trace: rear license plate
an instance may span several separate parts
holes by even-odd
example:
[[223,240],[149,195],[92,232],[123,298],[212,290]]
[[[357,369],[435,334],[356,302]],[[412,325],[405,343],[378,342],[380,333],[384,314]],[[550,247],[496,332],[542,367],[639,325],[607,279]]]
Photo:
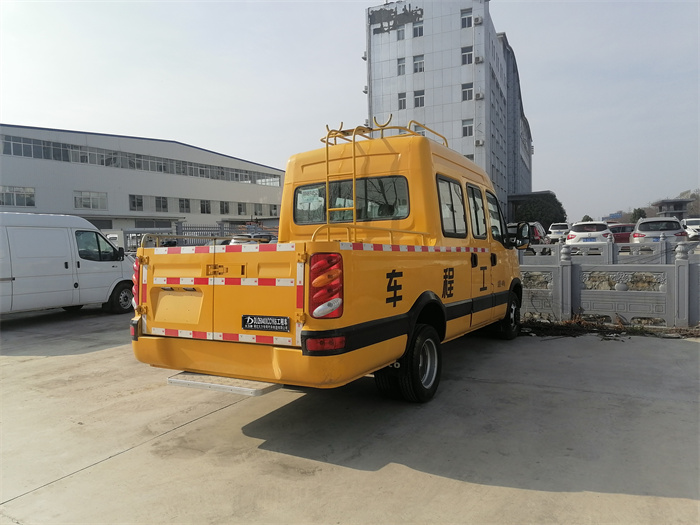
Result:
[[654,241],[652,242],[659,242],[660,240],[660,238],[659,237],[655,237],[651,239]]
[[290,318],[288,317],[249,315],[242,315],[242,328],[245,330],[271,331],[280,332],[290,332]]
[[597,240],[594,238],[585,238],[584,237],[583,242],[594,242]]

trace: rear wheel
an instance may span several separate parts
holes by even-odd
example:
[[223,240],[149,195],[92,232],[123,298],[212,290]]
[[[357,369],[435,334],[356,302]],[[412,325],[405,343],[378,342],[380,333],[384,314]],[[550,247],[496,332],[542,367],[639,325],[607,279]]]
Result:
[[113,291],[109,301],[109,308],[113,313],[122,314],[127,313],[133,309],[132,300],[133,299],[132,286],[130,282],[122,282],[117,285]]
[[435,329],[429,325],[417,325],[413,339],[400,363],[398,382],[401,394],[406,401],[422,403],[429,401],[436,393],[440,379],[442,362],[441,355],[440,339]]
[[499,336],[503,339],[510,340],[514,339],[519,335],[521,326],[520,315],[520,302],[517,295],[513,291],[509,291],[509,298],[505,317],[499,322]]

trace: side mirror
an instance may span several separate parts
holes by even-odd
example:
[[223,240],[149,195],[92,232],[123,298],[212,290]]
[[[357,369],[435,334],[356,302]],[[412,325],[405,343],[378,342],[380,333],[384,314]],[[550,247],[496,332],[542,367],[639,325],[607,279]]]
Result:
[[531,226],[526,222],[520,222],[517,227],[517,231],[515,241],[515,247],[520,250],[528,248],[530,243],[530,234]]

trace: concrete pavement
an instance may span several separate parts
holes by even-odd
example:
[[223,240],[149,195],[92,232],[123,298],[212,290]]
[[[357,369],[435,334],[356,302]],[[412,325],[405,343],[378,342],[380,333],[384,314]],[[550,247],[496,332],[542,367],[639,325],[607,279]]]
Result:
[[425,406],[381,399],[370,377],[336,390],[281,389],[260,398],[170,386],[165,379],[177,372],[151,368],[134,360],[128,337],[128,316],[114,316],[87,308],[76,315],[56,311],[5,317],[0,324],[1,414],[2,418],[0,516],[1,524],[192,523],[265,523],[314,524],[415,523],[540,524],[617,523],[621,524],[698,523],[700,491],[699,413],[700,341],[634,337],[608,341],[594,335],[572,338],[521,337],[509,343],[476,333],[444,345],[443,377],[437,397]]

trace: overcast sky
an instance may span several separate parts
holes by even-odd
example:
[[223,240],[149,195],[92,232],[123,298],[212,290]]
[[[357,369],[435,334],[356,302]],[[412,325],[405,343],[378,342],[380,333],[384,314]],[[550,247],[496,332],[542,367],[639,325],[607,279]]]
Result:
[[[384,1],[170,2],[68,2],[3,0],[0,4],[0,123],[15,124],[173,140],[282,169],[292,153],[318,148],[326,126],[355,126],[367,119],[366,64],[361,57],[366,48],[365,9]],[[699,1],[567,1],[491,0],[490,11],[497,32],[505,32],[517,58],[525,112],[534,138],[533,190],[554,190],[573,222],[587,213],[596,219],[618,210],[625,211],[699,187]]]

